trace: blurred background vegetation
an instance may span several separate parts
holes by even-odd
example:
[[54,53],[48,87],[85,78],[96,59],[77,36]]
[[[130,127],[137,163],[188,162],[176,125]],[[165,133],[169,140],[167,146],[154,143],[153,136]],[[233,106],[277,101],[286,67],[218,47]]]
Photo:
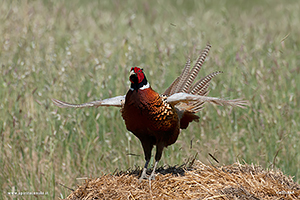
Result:
[[[113,173],[116,169],[123,170],[144,164],[143,152],[138,139],[126,129],[118,108],[61,109],[54,106],[50,99],[55,98],[74,103],[90,101],[125,94],[129,87],[128,74],[132,66],[143,67],[147,77],[155,91],[162,93],[181,72],[188,57],[195,61],[200,51],[209,41],[212,46],[209,56],[200,72],[200,77],[221,69],[224,73],[216,77],[212,82],[210,96],[248,99],[251,104],[247,109],[236,109],[207,105],[200,115],[202,121],[193,124],[179,136],[177,143],[165,149],[160,165],[180,165],[196,155],[201,162],[217,164],[208,156],[209,152],[218,159],[221,165],[233,163],[237,161],[258,164],[269,169],[279,169],[299,183],[300,149],[299,141],[300,133],[300,115],[299,111],[300,99],[300,39],[300,5],[298,1],[194,1],[172,0],[158,1],[48,1],[4,1],[0,6],[0,73],[0,130],[1,134],[0,157],[0,195],[7,199],[12,198],[7,192],[45,192],[44,198],[64,198],[71,192],[57,183],[63,184],[73,189],[87,177],[98,177],[104,174]],[[37,198],[33,195],[16,197],[30,199]]]

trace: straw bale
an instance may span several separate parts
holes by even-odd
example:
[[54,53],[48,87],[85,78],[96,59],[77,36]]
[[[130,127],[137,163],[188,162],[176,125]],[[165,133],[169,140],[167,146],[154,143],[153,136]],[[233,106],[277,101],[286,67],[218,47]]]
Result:
[[112,175],[105,175],[99,178],[88,179],[66,198],[70,200],[79,199],[83,199],[87,200],[94,199],[247,199],[251,200],[264,199],[300,199],[300,185],[294,182],[291,177],[287,177],[280,170],[265,170],[259,166],[237,163],[227,166],[216,167],[211,165],[205,165],[199,161],[195,161],[192,166],[183,165],[178,167],[177,166],[164,168],[160,167],[157,171],[156,179],[152,181],[146,180],[139,182],[138,177],[141,171],[140,169],[129,170],[124,172],[119,172]]

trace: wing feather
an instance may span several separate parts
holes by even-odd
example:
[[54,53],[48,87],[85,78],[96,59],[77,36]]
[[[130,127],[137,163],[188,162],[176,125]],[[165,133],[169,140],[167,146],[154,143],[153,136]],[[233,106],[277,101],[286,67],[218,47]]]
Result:
[[181,102],[185,102],[186,103],[195,101],[199,101],[208,102],[214,104],[220,105],[222,106],[227,105],[235,107],[245,108],[245,106],[249,105],[249,102],[245,100],[239,99],[227,100],[219,98],[213,97],[209,97],[197,95],[190,94],[184,93],[176,93],[168,97],[167,98],[167,102],[171,104],[171,105],[175,105]]
[[51,99],[53,103],[57,106],[61,108],[78,108],[91,107],[108,106],[122,107],[125,101],[125,96],[118,96],[116,97],[110,98],[102,100],[98,100],[86,103],[80,104],[73,104],[65,102],[55,99]]

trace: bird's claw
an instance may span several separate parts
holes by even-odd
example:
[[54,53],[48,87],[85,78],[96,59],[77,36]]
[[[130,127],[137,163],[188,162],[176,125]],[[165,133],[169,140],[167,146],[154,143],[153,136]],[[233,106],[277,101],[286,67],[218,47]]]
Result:
[[143,182],[141,181],[144,180],[148,179],[146,175],[145,176],[141,176],[139,179],[139,182]]
[[153,174],[149,175],[151,176],[145,175],[146,176],[142,176],[139,178],[139,182],[142,182],[142,180],[149,180],[150,181],[155,180],[155,175]]
[[152,173],[151,174],[149,177],[149,181],[154,180],[155,180],[155,175],[156,174]]
[[149,177],[146,173],[142,173],[141,177],[139,178],[139,182],[141,182],[143,180],[147,180],[148,179],[150,181],[155,180],[155,175],[156,174],[152,173],[151,174]]
[[147,179],[147,173],[146,175],[147,168],[144,168],[142,172],[140,179],[139,177],[139,181],[140,183],[143,179]]

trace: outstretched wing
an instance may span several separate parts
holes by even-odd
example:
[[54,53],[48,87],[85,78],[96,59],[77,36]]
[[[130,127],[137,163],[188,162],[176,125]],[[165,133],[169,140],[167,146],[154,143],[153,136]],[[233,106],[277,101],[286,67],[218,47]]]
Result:
[[249,105],[249,102],[245,100],[239,99],[227,100],[214,97],[210,97],[198,95],[189,94],[185,93],[176,93],[168,97],[167,98],[167,102],[171,104],[171,105],[175,105],[179,103],[199,102],[208,102],[213,104],[222,105],[227,105],[236,107],[245,108],[245,106]]
[[70,107],[71,108],[78,108],[91,107],[108,106],[122,107],[125,101],[125,96],[116,96],[118,97],[109,98],[107,99],[94,101],[86,103],[80,104],[73,104],[65,102],[55,99],[51,99],[53,103],[57,106],[61,108],[66,108]]

